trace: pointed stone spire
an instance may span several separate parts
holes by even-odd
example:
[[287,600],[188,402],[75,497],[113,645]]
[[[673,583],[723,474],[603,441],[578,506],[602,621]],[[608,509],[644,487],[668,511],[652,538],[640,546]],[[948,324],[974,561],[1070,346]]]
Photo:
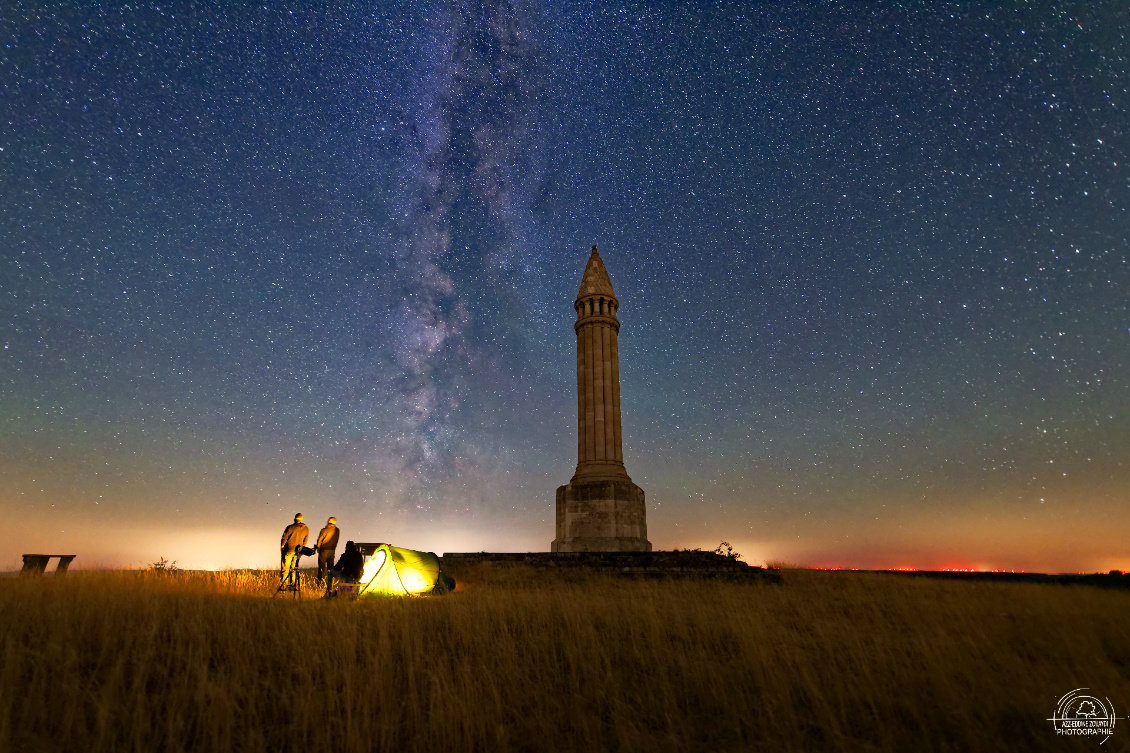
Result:
[[594,245],[583,276],[577,300],[590,296],[607,296],[615,299],[615,296],[610,279],[595,245]]

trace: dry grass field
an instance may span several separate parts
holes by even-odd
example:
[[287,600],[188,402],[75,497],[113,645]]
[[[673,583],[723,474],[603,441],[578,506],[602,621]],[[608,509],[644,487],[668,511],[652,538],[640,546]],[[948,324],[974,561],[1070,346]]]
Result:
[[71,573],[63,578],[0,580],[0,750],[7,751],[455,751],[942,751],[1127,750],[1130,722],[1120,723],[1109,742],[1057,738],[1048,720],[1061,694],[1083,686],[1112,699],[1120,715],[1130,706],[1130,592],[1084,587],[939,581],[869,574],[786,571],[780,585],[683,580],[634,580],[484,567],[458,574],[460,589],[443,597],[362,601],[272,600],[273,580],[269,573]]

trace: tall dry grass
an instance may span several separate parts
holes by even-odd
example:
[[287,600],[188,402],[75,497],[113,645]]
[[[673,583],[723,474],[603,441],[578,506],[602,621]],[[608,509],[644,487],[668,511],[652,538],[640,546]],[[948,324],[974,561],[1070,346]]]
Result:
[[[115,573],[72,573],[65,577],[0,581],[0,751],[403,751],[712,750],[929,751],[1063,750],[1096,746],[1095,741],[1057,739],[1047,721],[1060,695],[1082,685],[1111,698],[1123,715],[1130,700],[1130,593],[1089,588],[917,580],[869,574],[788,572],[778,586],[689,580],[639,581],[484,568],[462,573],[460,591],[443,597],[352,602],[271,600],[274,574],[252,572],[161,576]],[[1102,750],[1128,749],[1130,725],[1123,723]]]

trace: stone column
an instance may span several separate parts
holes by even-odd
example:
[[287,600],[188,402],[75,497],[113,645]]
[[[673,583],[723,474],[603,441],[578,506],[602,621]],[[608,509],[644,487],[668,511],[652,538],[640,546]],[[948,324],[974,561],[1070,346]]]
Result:
[[618,302],[604,266],[594,245],[574,307],[576,312],[578,408],[578,463],[571,482],[557,489],[557,536],[552,545],[552,551],[651,551],[651,546],[646,537],[645,492],[632,482],[625,469],[622,449],[618,352]]

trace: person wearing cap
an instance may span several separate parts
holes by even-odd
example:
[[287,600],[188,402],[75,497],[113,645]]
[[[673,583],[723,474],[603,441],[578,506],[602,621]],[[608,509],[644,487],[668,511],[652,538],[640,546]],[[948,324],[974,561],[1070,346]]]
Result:
[[319,585],[324,583],[328,572],[333,568],[336,549],[339,539],[339,530],[336,525],[336,517],[329,517],[326,524],[319,533],[316,545],[318,560],[317,581]]
[[286,581],[288,575],[296,560],[296,550],[301,546],[305,546],[309,535],[309,529],[303,522],[303,513],[297,513],[294,518],[294,523],[285,528],[281,540],[281,556],[280,573],[283,581]]

